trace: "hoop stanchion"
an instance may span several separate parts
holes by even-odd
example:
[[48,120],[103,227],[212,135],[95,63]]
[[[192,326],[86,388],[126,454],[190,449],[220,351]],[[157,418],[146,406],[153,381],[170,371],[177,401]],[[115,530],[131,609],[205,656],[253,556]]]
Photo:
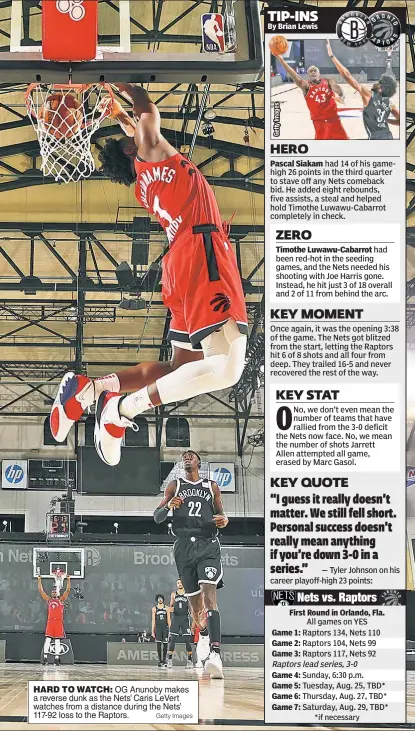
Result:
[[38,138],[42,161],[41,170],[45,176],[53,176],[57,182],[76,182],[91,175],[95,169],[95,163],[91,149],[91,138],[105,118],[109,116],[114,96],[109,84],[72,85],[68,84],[31,84],[26,91],[26,104],[28,113]]

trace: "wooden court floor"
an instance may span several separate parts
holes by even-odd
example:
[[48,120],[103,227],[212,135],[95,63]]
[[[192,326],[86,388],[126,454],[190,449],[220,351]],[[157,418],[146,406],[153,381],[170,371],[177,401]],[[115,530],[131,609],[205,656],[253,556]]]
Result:
[[[0,665],[0,731],[40,731],[46,729],[51,731],[112,731],[127,728],[137,731],[163,731],[207,729],[218,726],[224,731],[266,729],[299,731],[308,727],[302,726],[263,726],[263,697],[264,675],[262,670],[243,668],[226,668],[224,681],[213,680],[198,670],[186,671],[183,667],[170,670],[161,670],[152,667],[91,665],[81,665],[45,668],[31,663],[9,663]],[[115,723],[78,725],[68,724],[39,725],[27,723],[27,680],[61,681],[78,680],[86,682],[112,680],[126,681],[135,679],[156,680],[176,679],[181,680],[197,679],[199,683],[199,713],[200,721],[198,725],[153,724],[121,725]],[[408,691],[407,722],[415,729],[415,672],[408,672]],[[328,729],[332,727],[312,725],[313,729]],[[351,727],[335,726],[337,731]],[[358,731],[364,731],[362,726]]]

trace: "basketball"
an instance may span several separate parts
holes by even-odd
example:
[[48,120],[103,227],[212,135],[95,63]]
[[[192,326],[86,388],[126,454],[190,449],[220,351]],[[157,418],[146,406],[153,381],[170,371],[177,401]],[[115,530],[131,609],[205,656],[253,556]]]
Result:
[[271,38],[269,42],[269,46],[271,53],[275,56],[282,55],[288,51],[289,45],[287,39],[283,36],[278,35]]
[[48,132],[49,132],[57,139],[67,138],[71,137],[79,131],[82,120],[82,114],[81,103],[71,94],[58,92],[49,95],[44,103],[39,110],[39,119],[43,120]]

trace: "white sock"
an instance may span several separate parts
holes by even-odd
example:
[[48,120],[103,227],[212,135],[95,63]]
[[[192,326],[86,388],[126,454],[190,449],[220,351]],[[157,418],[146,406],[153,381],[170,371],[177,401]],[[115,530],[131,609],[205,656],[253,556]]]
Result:
[[131,419],[149,409],[154,408],[148,393],[148,388],[145,387],[125,397],[120,403],[119,408],[120,415]]
[[44,656],[47,656],[51,643],[51,638],[46,636],[44,644],[43,651]]
[[116,393],[120,393],[120,384],[118,376],[114,373],[104,377],[93,380],[95,391],[95,400],[97,400],[103,391],[108,391]]
[[55,640],[55,659],[60,657],[60,639],[58,638],[56,639]]

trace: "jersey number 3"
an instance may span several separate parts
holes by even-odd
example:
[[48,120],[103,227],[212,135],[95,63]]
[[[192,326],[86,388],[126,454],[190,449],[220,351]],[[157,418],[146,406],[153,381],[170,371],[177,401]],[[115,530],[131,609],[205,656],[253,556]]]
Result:
[[201,502],[197,502],[189,501],[188,506],[189,506],[189,510],[188,515],[192,517],[200,517],[201,513]]

